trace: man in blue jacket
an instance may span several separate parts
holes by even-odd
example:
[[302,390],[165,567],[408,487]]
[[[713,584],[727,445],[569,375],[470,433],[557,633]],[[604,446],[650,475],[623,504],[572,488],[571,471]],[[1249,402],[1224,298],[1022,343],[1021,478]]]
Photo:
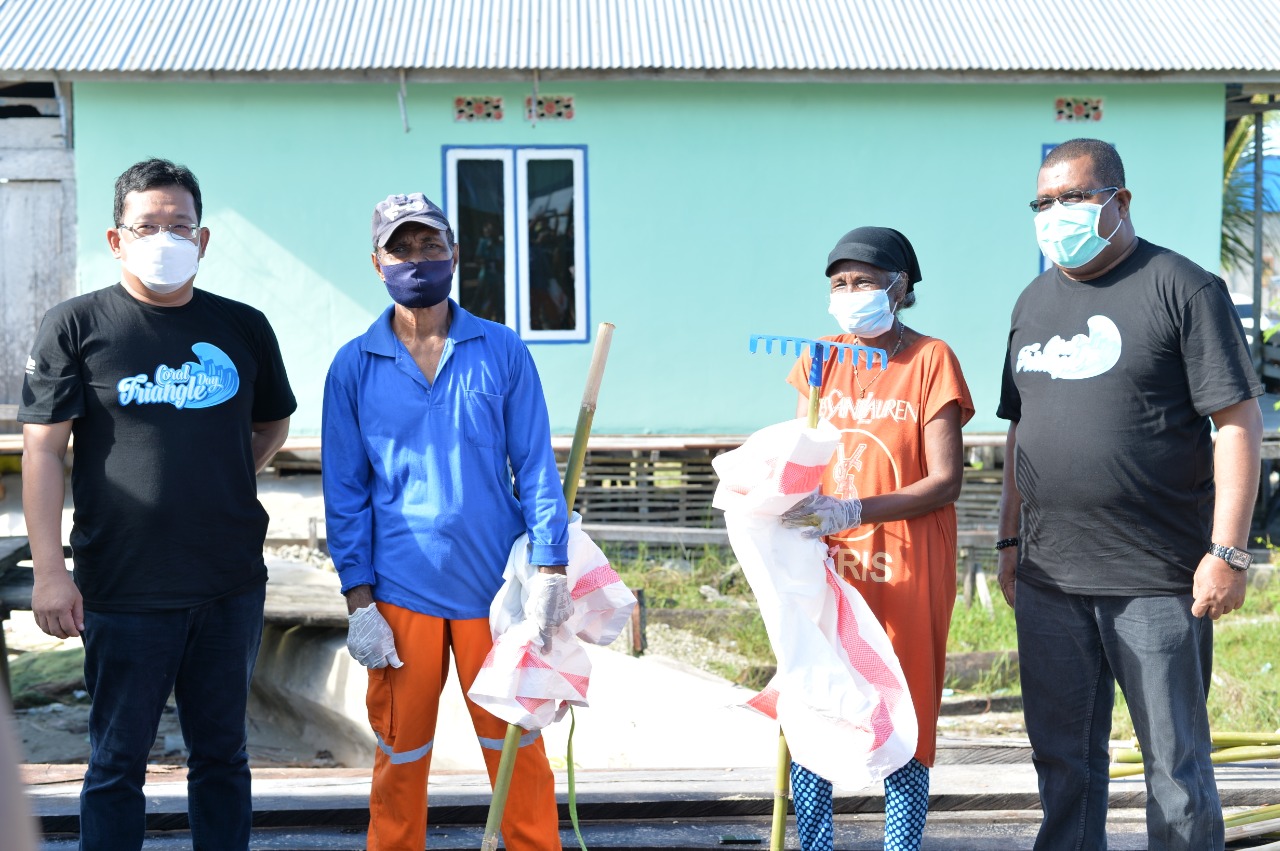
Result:
[[[328,543],[349,606],[349,651],[369,672],[367,705],[378,743],[372,782],[368,847],[373,851],[425,847],[427,782],[439,700],[452,651],[464,696],[492,646],[488,617],[513,541],[527,531],[538,570],[525,613],[548,632],[567,619],[572,605],[567,582],[567,514],[550,439],[548,417],[539,377],[528,349],[508,327],[473,316],[448,297],[459,257],[452,230],[442,211],[421,193],[390,196],[375,206],[372,223],[373,266],[394,302],[364,334],[346,344],[334,358],[325,384],[322,455]],[[538,732],[523,737],[502,826],[506,848],[514,850],[560,848],[553,778]],[[492,781],[498,764],[506,723],[466,700]]]

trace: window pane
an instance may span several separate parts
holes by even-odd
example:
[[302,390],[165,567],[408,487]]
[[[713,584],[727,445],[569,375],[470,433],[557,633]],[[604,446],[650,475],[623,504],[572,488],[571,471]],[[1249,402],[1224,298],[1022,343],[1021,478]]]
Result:
[[504,241],[506,208],[503,187],[503,163],[499,160],[458,160],[456,168],[458,200],[456,226],[458,230],[460,256],[459,269],[459,302],[463,308],[480,317],[505,324],[505,250]]
[[576,327],[575,252],[575,236],[573,219],[574,175],[573,160],[531,159],[527,163],[530,328],[534,330],[572,330]]

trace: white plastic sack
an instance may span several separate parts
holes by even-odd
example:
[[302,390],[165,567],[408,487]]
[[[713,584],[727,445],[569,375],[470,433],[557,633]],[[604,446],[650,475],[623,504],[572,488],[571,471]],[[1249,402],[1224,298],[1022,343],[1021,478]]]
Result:
[[586,707],[591,665],[580,641],[606,646],[614,641],[628,621],[637,600],[610,565],[602,552],[581,529],[581,517],[575,513],[569,526],[567,575],[574,604],[572,616],[553,633],[551,648],[544,656],[538,626],[524,618],[525,584],[536,570],[529,562],[530,547],[527,534],[514,541],[504,575],[505,582],[491,605],[490,622],[494,645],[468,693],[472,700],[495,716],[528,730],[538,730],[563,717],[570,705]]
[[757,431],[739,448],[712,460],[720,481],[712,504],[724,511],[731,545],[756,596],[778,663],[777,674],[766,689],[747,702],[748,706],[780,721],[794,760],[842,788],[857,789],[884,778],[911,760],[917,746],[917,722],[901,666],[884,631],[858,592],[837,575],[824,543],[802,537],[801,530],[784,528],[777,517],[816,489],[841,436],[825,420],[814,430],[801,418]]

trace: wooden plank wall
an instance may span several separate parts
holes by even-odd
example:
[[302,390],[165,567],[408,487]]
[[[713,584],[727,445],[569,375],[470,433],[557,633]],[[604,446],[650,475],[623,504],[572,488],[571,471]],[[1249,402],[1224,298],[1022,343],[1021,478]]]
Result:
[[[3,257],[0,261],[0,415],[11,412],[20,400],[24,369],[40,319],[49,307],[75,294],[75,271],[76,265],[74,167],[72,150],[65,145],[59,117],[24,117],[0,119],[0,241]],[[0,416],[0,432],[18,431],[10,416]],[[109,226],[110,210],[103,213],[103,229]]]
[[[723,514],[710,506],[718,479],[711,465],[712,458],[731,447],[720,448],[643,450],[594,450],[587,453],[578,492],[577,509],[589,524],[652,524],[693,528],[724,528]],[[1002,471],[985,467],[981,469],[966,469],[960,498],[957,503],[958,525],[963,531],[993,530],[997,527]],[[567,452],[559,451],[556,455],[562,477],[566,464]]]
[[[587,453],[578,492],[576,507],[588,523],[654,524],[697,528],[724,527],[722,512],[711,508],[711,500],[718,480],[710,464],[713,457],[725,449],[594,450]],[[562,477],[566,464],[567,452],[556,452]]]

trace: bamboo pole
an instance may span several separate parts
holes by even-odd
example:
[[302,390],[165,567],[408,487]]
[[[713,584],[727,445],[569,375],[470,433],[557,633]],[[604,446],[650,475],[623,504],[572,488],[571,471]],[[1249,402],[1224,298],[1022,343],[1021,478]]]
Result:
[[[615,326],[610,323],[602,323],[598,326],[595,345],[562,486],[568,513],[571,518],[599,392]],[[501,824],[521,736],[525,733],[518,725],[508,724],[493,789],[493,795],[480,851],[497,851]]]
[[788,807],[790,766],[791,762],[789,749],[783,732],[780,727],[778,741],[778,756],[775,779],[773,817],[771,832],[771,850],[780,851],[784,848]]
[[1118,748],[1112,753],[1111,760],[1114,763],[1134,764],[1143,762],[1143,756],[1141,750],[1136,748]]
[[[1211,745],[1215,748],[1222,748],[1244,746],[1280,746],[1280,732],[1272,733],[1262,733],[1231,731],[1211,732],[1210,737]],[[1132,738],[1130,748],[1116,750],[1113,755],[1113,760],[1119,762],[1134,762],[1141,761],[1141,746],[1137,738]]]
[[[1243,746],[1216,750],[1210,754],[1210,759],[1213,764],[1221,764],[1260,760],[1280,759],[1280,746],[1274,747],[1263,747]],[[1130,765],[1122,764],[1114,764],[1110,767],[1109,776],[1113,778],[1141,775],[1144,771],[1143,765],[1139,763]]]
[[[818,428],[823,367],[829,355],[834,357],[837,350],[847,350],[856,361],[860,352],[865,354],[868,370],[870,370],[877,352],[881,359],[881,370],[887,367],[888,355],[885,351],[847,344],[833,344],[788,337],[770,337],[763,335],[752,335],[750,351],[755,352],[757,341],[764,340],[768,352],[773,341],[781,341],[780,353],[785,354],[788,342],[795,343],[797,354],[802,353],[804,344],[810,346],[811,363],[808,379],[809,392],[807,414],[807,426],[811,429]],[[783,851],[785,840],[785,829],[788,806],[791,757],[785,739],[785,735],[780,727],[771,841],[770,851]],[[817,526],[821,523],[815,516],[811,525]]]
[[[779,727],[779,734],[772,820],[770,851],[783,851],[785,844],[786,821],[788,812],[790,770],[791,758],[784,732]],[[807,428],[814,429],[818,424],[820,405],[820,387],[810,384],[807,417]]]
[[563,487],[568,513],[572,515],[594,416],[597,406],[599,392],[615,326],[606,322],[598,326],[595,346],[587,377],[573,440],[567,462]]
[[1211,733],[1210,738],[1212,744],[1216,747],[1251,746],[1262,746],[1275,745],[1280,746],[1280,733],[1257,733],[1224,731],[1219,733]]
[[501,822],[510,786],[515,760],[523,730],[517,725],[509,724],[505,735],[498,768],[494,783],[493,797],[487,819],[481,847],[481,851],[496,851],[499,843]]
[[[1276,833],[1280,833],[1280,817],[1277,817],[1254,823],[1238,825],[1224,829],[1224,837],[1227,841],[1253,836],[1258,836]],[[1280,842],[1273,845],[1261,846],[1267,848],[1280,847]]]
[[1224,816],[1224,823],[1227,827],[1255,823],[1273,818],[1280,818],[1280,804],[1274,804],[1241,812],[1228,816]]

